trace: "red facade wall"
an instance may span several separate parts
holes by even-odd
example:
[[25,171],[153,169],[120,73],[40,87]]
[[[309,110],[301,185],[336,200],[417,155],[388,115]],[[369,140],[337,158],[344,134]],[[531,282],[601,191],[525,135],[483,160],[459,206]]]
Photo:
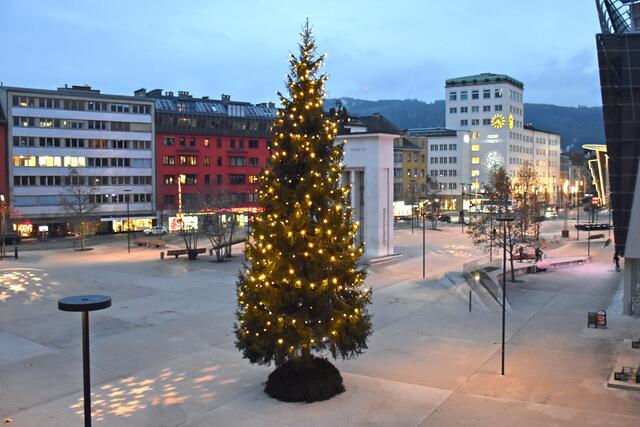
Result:
[[0,194],[3,194],[5,197],[5,201],[7,201],[9,196],[8,191],[8,169],[7,132],[7,127],[4,123],[0,123]]
[[[156,135],[156,198],[158,210],[175,211],[178,206],[178,178],[181,173],[191,178],[195,177],[196,183],[185,183],[181,184],[183,205],[186,208],[186,201],[192,193],[203,196],[221,191],[229,194],[235,201],[231,204],[236,207],[249,207],[257,205],[253,199],[258,183],[251,183],[251,177],[257,177],[269,158],[268,139],[253,137],[208,136],[188,134],[173,134],[161,133]],[[232,175],[245,175],[245,184],[232,181]],[[167,164],[167,157],[173,158],[174,164]],[[168,145],[167,138],[173,138],[173,145]],[[253,146],[257,140],[257,148],[250,147],[250,140]],[[252,166],[252,159],[258,163]],[[181,165],[181,156],[184,161]]]

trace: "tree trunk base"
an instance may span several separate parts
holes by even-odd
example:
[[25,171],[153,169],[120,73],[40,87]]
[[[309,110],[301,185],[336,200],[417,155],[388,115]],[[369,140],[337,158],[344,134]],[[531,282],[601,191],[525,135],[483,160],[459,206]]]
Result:
[[73,250],[75,251],[79,251],[77,252],[86,251],[90,251],[94,249],[91,247],[87,247],[85,248],[79,248]]
[[286,402],[303,402],[310,403],[329,399],[334,396],[345,391],[342,378],[338,369],[325,358],[313,357],[305,363],[299,360],[286,362],[271,373],[268,378],[264,391],[272,398]]

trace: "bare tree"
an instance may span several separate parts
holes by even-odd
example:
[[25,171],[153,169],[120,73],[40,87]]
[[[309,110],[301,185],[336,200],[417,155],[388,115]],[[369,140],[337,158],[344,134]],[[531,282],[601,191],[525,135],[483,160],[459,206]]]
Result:
[[498,167],[491,171],[489,180],[489,184],[485,186],[484,191],[489,203],[483,207],[483,214],[479,216],[475,216],[467,228],[467,232],[474,244],[480,247],[490,255],[491,260],[495,250],[499,248],[498,241],[499,225],[497,221],[498,217],[505,214],[508,210],[504,201],[509,199],[511,192],[510,180],[504,168]]
[[522,229],[518,232],[524,237],[537,236],[540,225],[540,210],[539,189],[540,185],[538,173],[532,165],[526,161],[517,172],[515,181],[512,186],[512,191],[514,207],[514,215],[519,218],[519,225]]
[[225,257],[231,257],[231,249],[233,242],[233,237],[237,227],[237,216],[231,209],[232,201],[229,193],[222,188],[218,188],[205,196],[203,205],[204,209],[207,213],[202,219],[201,230],[207,237],[210,241],[218,262],[223,262]]
[[184,214],[180,213],[177,219],[179,224],[178,233],[182,238],[187,252],[188,258],[192,260],[196,259],[198,255],[198,245],[200,230],[199,224],[200,222],[198,218],[198,224],[193,224],[184,220],[184,217],[189,217],[193,216],[192,214],[201,212],[203,204],[203,199],[201,195],[191,193],[187,193],[182,196],[182,203]]
[[81,249],[82,251],[86,250],[85,243],[85,224],[90,215],[98,209],[99,205],[96,201],[96,197],[97,187],[85,176],[80,175],[75,168],[70,168],[65,180],[65,189],[61,196],[62,204],[64,211],[71,215],[73,222],[79,225]]
[[440,184],[437,179],[428,177],[424,197],[424,213],[426,217],[431,219],[431,225],[432,229],[436,230],[441,206],[439,201],[439,197],[441,190]]

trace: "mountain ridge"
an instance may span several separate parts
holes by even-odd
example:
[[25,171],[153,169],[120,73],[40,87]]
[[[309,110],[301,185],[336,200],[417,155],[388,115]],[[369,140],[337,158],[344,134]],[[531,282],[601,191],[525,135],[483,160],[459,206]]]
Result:
[[[575,107],[538,103],[524,103],[524,122],[537,128],[561,134],[562,151],[571,151],[580,150],[583,144],[605,144],[602,107],[591,107],[581,106]],[[445,127],[445,100],[436,100],[430,103],[416,99],[391,99],[374,101],[348,97],[326,99],[325,105],[330,108],[334,106],[336,101],[340,99],[343,105],[351,114],[360,115],[381,114],[403,129],[423,127]]]

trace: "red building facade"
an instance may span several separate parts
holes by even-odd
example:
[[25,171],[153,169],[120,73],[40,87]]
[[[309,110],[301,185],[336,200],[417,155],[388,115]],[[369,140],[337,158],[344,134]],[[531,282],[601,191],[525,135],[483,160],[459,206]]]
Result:
[[186,92],[179,92],[176,97],[171,91],[163,94],[159,89],[145,94],[155,99],[156,113],[156,163],[156,205],[158,210],[169,214],[178,210],[180,205],[184,211],[197,209],[198,203],[211,196],[222,195],[231,208],[255,207],[258,174],[267,164],[269,158],[270,128],[277,114],[274,104],[252,104],[232,101],[224,94],[220,100],[212,100],[208,98],[194,98]]

